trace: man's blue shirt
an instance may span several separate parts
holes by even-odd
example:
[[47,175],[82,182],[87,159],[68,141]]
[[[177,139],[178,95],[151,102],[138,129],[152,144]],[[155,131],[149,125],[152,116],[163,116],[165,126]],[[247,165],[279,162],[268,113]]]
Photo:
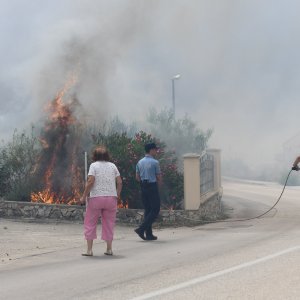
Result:
[[156,176],[157,175],[161,173],[159,162],[150,155],[146,154],[146,156],[138,162],[137,166],[136,167],[136,173],[139,174],[140,177],[142,181],[145,180],[147,180],[152,183],[157,181]]

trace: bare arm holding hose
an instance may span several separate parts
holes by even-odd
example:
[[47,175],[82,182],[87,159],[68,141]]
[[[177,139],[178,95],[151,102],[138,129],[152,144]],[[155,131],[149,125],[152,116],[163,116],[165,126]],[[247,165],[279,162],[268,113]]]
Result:
[[299,169],[298,165],[300,161],[300,156],[298,156],[295,160],[293,164],[292,170],[299,171]]

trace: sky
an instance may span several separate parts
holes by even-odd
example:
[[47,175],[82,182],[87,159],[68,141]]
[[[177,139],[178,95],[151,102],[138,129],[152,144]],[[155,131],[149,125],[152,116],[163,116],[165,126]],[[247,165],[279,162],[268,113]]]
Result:
[[72,91],[82,104],[82,109],[89,120],[101,120],[117,114],[128,121],[144,121],[148,108],[154,105],[158,110],[172,106],[171,78],[178,73],[182,76],[175,82],[176,114],[179,118],[187,114],[204,130],[211,128],[215,130],[208,146],[221,149],[224,160],[238,159],[253,167],[277,163],[278,154],[282,152],[284,143],[300,132],[298,124],[300,84],[300,20],[298,16],[300,2],[295,0],[184,0],[56,0],[50,1],[26,0],[0,0],[0,66],[0,139],[7,139],[16,127],[21,130],[44,118],[43,108],[56,94],[72,74],[77,76],[77,82]]

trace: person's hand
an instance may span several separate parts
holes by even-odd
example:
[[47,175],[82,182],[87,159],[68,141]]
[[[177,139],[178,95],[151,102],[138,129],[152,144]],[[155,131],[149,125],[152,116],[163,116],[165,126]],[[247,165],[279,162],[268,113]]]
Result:
[[84,205],[86,202],[86,197],[81,197],[80,200],[81,205]]
[[292,170],[297,171],[299,171],[300,169],[298,166],[294,166],[293,165]]

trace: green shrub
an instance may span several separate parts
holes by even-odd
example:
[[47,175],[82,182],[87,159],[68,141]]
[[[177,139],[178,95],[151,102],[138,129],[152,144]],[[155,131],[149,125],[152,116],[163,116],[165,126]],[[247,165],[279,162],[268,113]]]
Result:
[[0,196],[9,200],[30,201],[30,194],[36,183],[33,173],[39,152],[38,143],[33,131],[29,135],[24,132],[20,133],[16,130],[13,135],[12,140],[6,144],[3,144],[0,151]]
[[163,183],[161,190],[162,206],[169,208],[180,208],[183,200],[183,176],[177,169],[177,159],[174,152],[165,152],[165,144],[152,136],[142,131],[131,138],[124,133],[116,133],[109,135],[98,134],[93,136],[94,145],[104,144],[108,149],[112,157],[112,161],[116,164],[121,174],[123,181],[122,201],[129,204],[129,208],[143,208],[142,204],[139,185],[135,178],[136,168],[137,163],[144,155],[144,145],[149,142],[155,142],[160,148],[157,158],[160,162],[163,179]]

